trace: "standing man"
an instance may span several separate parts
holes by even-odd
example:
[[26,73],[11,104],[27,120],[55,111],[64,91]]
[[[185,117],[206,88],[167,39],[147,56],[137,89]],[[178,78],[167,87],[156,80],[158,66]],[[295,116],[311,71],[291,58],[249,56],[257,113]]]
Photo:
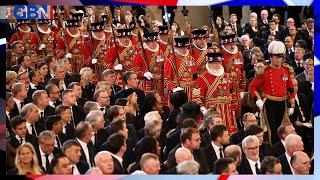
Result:
[[[236,117],[240,119],[241,115],[241,97],[242,95],[245,90],[246,84],[245,71],[243,59],[242,55],[240,51],[238,51],[238,47],[235,44],[237,40],[237,39],[234,34],[230,34],[232,35],[226,35],[221,37],[221,51],[223,54],[223,62],[222,64],[225,70],[225,72],[229,73],[232,84],[231,86],[232,92],[231,97],[232,95],[232,108],[235,112]],[[240,122],[237,124],[240,125]]]
[[198,67],[198,76],[206,72],[206,60],[207,48],[207,44],[206,40],[208,37],[207,31],[202,29],[195,29],[191,31],[192,38],[192,42],[191,55],[194,59],[196,67]]
[[192,93],[192,97],[194,101],[202,106],[201,109],[205,111],[207,109],[212,108],[216,108],[220,114],[230,134],[237,131],[237,126],[235,120],[234,111],[232,110],[231,103],[232,97],[231,99],[230,88],[231,83],[228,72],[226,74],[222,65],[223,58],[221,53],[207,53],[207,62],[206,67],[207,71],[197,79],[196,83],[196,87],[194,88]]
[[[257,98],[256,104],[262,111],[262,116],[265,121],[268,131],[268,137],[272,144],[278,143],[279,139],[276,132],[277,128],[283,123],[289,121],[287,105],[286,101],[287,97],[287,94],[289,91],[290,103],[289,115],[293,114],[294,110],[295,102],[295,94],[293,88],[292,82],[291,75],[293,71],[288,67],[282,64],[283,57],[285,53],[285,46],[282,42],[278,41],[272,41],[268,48],[269,55],[270,53],[271,64],[264,69],[264,73],[260,76],[256,76],[252,81],[249,87],[249,91],[252,96]],[[260,88],[264,95],[263,97],[258,91]]]
[[169,57],[165,59],[164,64],[164,81],[165,87],[168,91],[172,91],[175,87],[181,87],[187,94],[190,101],[192,97],[192,90],[195,84],[193,80],[193,76],[196,72],[196,67],[194,61],[194,60],[190,54],[189,50],[187,49],[189,45],[189,37],[187,36],[179,36],[174,38],[174,46],[175,44],[174,54],[170,55]]

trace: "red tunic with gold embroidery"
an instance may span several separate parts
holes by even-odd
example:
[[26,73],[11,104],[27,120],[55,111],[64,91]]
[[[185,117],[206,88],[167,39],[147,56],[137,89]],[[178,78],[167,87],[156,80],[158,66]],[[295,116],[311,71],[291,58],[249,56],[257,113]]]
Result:
[[223,48],[221,48],[221,52],[223,53],[223,65],[226,72],[229,73],[230,78],[232,83],[231,87],[233,92],[232,93],[232,105],[235,110],[237,118],[241,116],[241,105],[240,92],[246,91],[245,90],[246,85],[245,72],[244,65],[242,55],[240,51],[238,51],[235,53],[231,53],[226,50]]
[[135,47],[131,45],[132,46],[126,47],[122,46],[117,43],[118,52],[119,56],[119,63],[118,61],[118,57],[117,52],[115,46],[112,47],[107,53],[106,63],[108,68],[112,69],[115,65],[120,64],[118,63],[122,64],[124,73],[126,71],[132,70],[132,65],[134,58],[135,57],[137,53]]
[[90,42],[91,44],[91,50],[93,54],[92,55],[92,59],[96,59],[98,61],[94,64],[91,63],[93,62],[90,62],[91,66],[95,71],[97,79],[99,82],[102,78],[102,72],[106,69],[108,68],[106,63],[105,63],[107,59],[108,46],[107,45],[107,39],[99,40],[93,37],[92,37]]
[[[145,51],[139,50],[133,61],[132,68],[137,74],[138,78],[143,78],[143,74],[149,70],[153,77],[151,80],[151,84],[148,80],[145,80],[145,84],[144,85],[142,84],[141,88],[145,90],[147,92],[151,90],[156,90],[161,94],[159,95],[163,95],[163,60],[164,62],[163,52],[159,49],[158,51],[154,52],[145,49]],[[146,54],[146,62],[144,59],[144,51]]]
[[53,31],[49,32],[51,33],[46,34],[39,31],[38,30],[37,34],[39,42],[39,46],[40,48],[41,44],[44,44],[46,46],[44,50],[40,51],[38,50],[39,53],[43,55],[50,54],[56,52],[54,51],[55,45],[55,35]]
[[35,33],[33,32],[29,32],[27,33],[19,31],[15,33],[14,33],[11,38],[9,42],[10,45],[15,41],[19,40],[22,41],[22,44],[24,48],[24,53],[25,53],[29,50],[37,51],[39,46],[39,41]]
[[197,69],[193,61],[195,60],[189,55],[185,56],[181,56],[174,54],[165,59],[164,64],[164,81],[165,87],[168,91],[172,91],[176,86],[182,87],[187,94],[190,101],[192,98],[192,90],[195,85],[195,81],[193,80],[193,76],[197,71]]
[[84,67],[90,65],[91,59],[91,51],[89,43],[87,39],[82,36],[84,35],[80,34],[79,36],[73,37],[68,34],[66,30],[65,29],[62,33],[62,37],[58,40],[56,50],[57,58],[64,58],[64,57],[67,53],[71,53],[72,55],[72,59],[71,57],[70,62],[72,65],[72,69],[74,73],[79,73],[80,69]]
[[[258,91],[259,88],[264,94],[277,97],[282,97],[287,95],[289,89],[293,89],[292,81],[290,77],[290,73],[289,68],[283,65],[279,68],[278,69],[274,68],[269,65],[264,70],[264,74],[261,76],[256,76],[251,82],[248,89],[251,96],[255,97],[255,95],[254,91]],[[290,98],[294,98],[296,96],[295,95],[292,90],[289,94]]]
[[210,72],[206,72],[199,77],[196,82],[196,87],[194,88],[192,93],[193,97],[193,101],[208,109],[209,108],[216,108],[222,117],[223,120],[230,134],[237,131],[237,126],[233,109],[231,105],[232,98],[230,92],[231,80],[228,73],[225,73],[221,76],[215,76],[209,73]]
[[158,41],[159,47],[160,49],[163,53],[165,58],[166,58],[170,55],[171,51],[170,53],[171,49],[171,46],[169,44],[165,44],[160,41]]
[[190,52],[192,57],[194,58],[195,64],[197,66],[198,70],[198,74],[199,76],[204,73],[206,72],[206,67],[205,69],[206,62],[206,58],[207,50],[200,50],[193,46],[191,52]]

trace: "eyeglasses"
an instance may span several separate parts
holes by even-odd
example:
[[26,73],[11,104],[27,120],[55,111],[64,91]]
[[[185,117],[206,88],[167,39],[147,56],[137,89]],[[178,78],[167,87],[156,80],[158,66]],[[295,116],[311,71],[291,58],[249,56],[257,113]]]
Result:
[[256,147],[246,147],[247,150],[250,151],[256,150],[260,147],[258,146],[254,146]]

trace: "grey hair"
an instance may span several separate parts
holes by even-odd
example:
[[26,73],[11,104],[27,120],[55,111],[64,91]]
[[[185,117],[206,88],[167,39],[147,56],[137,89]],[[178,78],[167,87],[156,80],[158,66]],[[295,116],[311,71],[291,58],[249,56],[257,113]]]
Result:
[[22,116],[26,116],[27,113],[30,112],[33,107],[35,107],[35,104],[31,103],[27,103],[29,104],[24,105],[21,110],[20,115]]
[[258,138],[254,135],[250,135],[246,137],[242,140],[242,147],[246,147],[248,143],[253,142],[257,142],[259,145],[259,141]]
[[198,174],[200,166],[199,163],[193,160],[194,161],[185,161],[177,165],[177,173],[180,174],[187,174],[191,175]]
[[85,119],[85,121],[88,121],[92,126],[96,126],[98,123],[98,118],[100,117],[104,117],[103,112],[99,110],[94,110],[90,111],[87,115]]

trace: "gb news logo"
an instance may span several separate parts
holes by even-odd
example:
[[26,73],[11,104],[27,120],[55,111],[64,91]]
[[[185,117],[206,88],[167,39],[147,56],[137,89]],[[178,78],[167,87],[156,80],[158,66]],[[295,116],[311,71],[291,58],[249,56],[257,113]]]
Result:
[[50,6],[40,5],[31,5],[25,6],[27,5],[14,5],[13,8],[12,12],[14,17],[17,19],[47,19],[51,18],[51,8]]

